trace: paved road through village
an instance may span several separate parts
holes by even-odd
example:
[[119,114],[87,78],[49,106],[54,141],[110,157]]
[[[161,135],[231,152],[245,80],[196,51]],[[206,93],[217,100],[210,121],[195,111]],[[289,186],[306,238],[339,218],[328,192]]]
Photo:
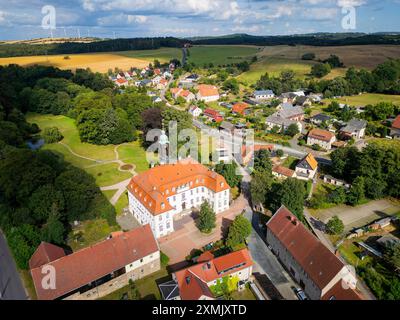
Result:
[[3,234],[0,229],[0,300],[26,300],[27,296],[18,272],[13,258],[9,249],[5,238]]

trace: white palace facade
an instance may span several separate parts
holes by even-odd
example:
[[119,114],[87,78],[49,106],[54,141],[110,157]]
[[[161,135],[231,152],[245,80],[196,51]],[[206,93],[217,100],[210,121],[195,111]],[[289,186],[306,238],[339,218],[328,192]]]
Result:
[[155,237],[158,238],[168,235],[174,231],[174,218],[185,213],[190,213],[192,208],[199,208],[204,201],[208,201],[216,214],[223,212],[229,208],[230,192],[230,188],[224,177],[196,162],[192,161],[163,165],[152,168],[147,171],[132,178],[128,186],[129,206],[129,210],[141,225],[150,224]]

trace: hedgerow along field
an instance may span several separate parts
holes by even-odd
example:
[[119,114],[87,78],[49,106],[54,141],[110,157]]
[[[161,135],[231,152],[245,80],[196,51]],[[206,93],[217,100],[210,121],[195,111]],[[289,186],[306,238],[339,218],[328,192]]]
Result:
[[352,96],[345,96],[340,98],[334,99],[325,99],[324,101],[327,105],[332,101],[336,101],[339,103],[347,104],[351,106],[356,106],[375,105],[381,102],[391,102],[396,105],[400,105],[400,95],[390,95],[382,94],[368,93]]

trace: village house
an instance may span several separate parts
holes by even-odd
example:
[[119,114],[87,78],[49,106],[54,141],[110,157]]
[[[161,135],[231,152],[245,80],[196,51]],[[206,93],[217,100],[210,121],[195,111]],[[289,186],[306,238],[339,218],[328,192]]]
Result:
[[248,282],[252,273],[253,262],[249,250],[246,248],[241,250],[229,253],[220,257],[216,257],[210,252],[203,253],[198,259],[196,264],[185,269],[173,273],[173,281],[168,283],[168,287],[162,284],[159,287],[164,300],[213,300],[217,298],[213,294],[210,287],[214,286],[223,281],[223,278],[232,279],[236,279],[238,288]]
[[129,82],[124,78],[119,78],[114,82],[118,87],[127,86],[128,86]]
[[359,139],[363,138],[365,135],[365,131],[367,126],[367,122],[368,121],[354,118],[352,118],[344,128],[340,129],[340,134],[342,139],[353,139],[351,138]]
[[254,157],[254,153],[259,151],[262,150],[266,150],[270,152],[272,152],[274,150],[274,146],[272,145],[257,145],[249,146],[243,145],[241,149],[241,164],[246,165],[248,165],[250,162]]
[[167,80],[163,78],[161,78],[158,83],[156,87],[158,90],[162,90],[166,88],[168,84],[168,80]]
[[268,100],[274,98],[275,96],[274,92],[271,90],[257,90],[253,92],[253,97],[258,101]]
[[168,164],[155,167],[150,169],[145,172],[133,177],[128,186],[129,210],[141,225],[150,224],[156,239],[165,236],[174,231],[174,220],[180,217],[191,213],[193,208],[199,208],[204,201],[208,202],[216,214],[224,211],[229,208],[230,194],[230,188],[224,177],[208,169],[204,166],[192,160],[187,160],[172,164]]
[[318,163],[314,157],[310,152],[309,154],[302,159],[297,163],[295,168],[296,176],[298,179],[303,180],[313,180],[317,172],[318,167]]
[[324,123],[328,124],[332,119],[331,117],[325,114],[321,113],[320,113],[311,117],[310,120],[311,123],[319,126],[320,125],[323,123]]
[[394,139],[400,139],[400,115],[398,115],[392,123],[391,127],[390,134]]
[[159,84],[162,79],[162,78],[161,76],[157,76],[155,77],[150,81],[152,81],[152,85],[155,86]]
[[[107,239],[88,247],[67,255],[61,247],[45,242],[41,243],[29,261],[30,270],[34,286],[39,300],[65,299],[70,300],[91,300],[99,298],[127,285],[131,279],[135,281],[160,270],[160,251],[149,224],[126,232],[115,232]],[[43,288],[43,282],[49,274],[42,270],[53,270],[56,277],[54,288]]]
[[297,106],[299,106],[306,107],[311,106],[311,101],[308,97],[304,96],[297,96],[295,99],[295,103],[293,103]]
[[195,118],[199,117],[203,112],[201,108],[198,107],[193,105],[189,109],[189,113]]
[[331,132],[324,130],[316,128],[311,130],[308,134],[307,139],[307,145],[317,145],[321,147],[322,149],[329,150],[332,148],[332,143],[336,141],[336,139],[335,135]]
[[275,128],[277,128],[278,132],[285,132],[290,125],[292,124],[296,124],[299,130],[299,132],[301,132],[303,128],[302,123],[299,121],[294,120],[286,119],[277,115],[277,113],[274,114],[266,118],[266,123],[265,121],[266,126],[266,130],[270,131],[274,129]]
[[296,173],[295,171],[280,165],[277,165],[272,168],[272,174],[279,179],[295,178],[296,177]]
[[266,239],[268,244],[274,253],[311,300],[358,300],[362,299],[361,295],[356,288],[357,280],[356,275],[352,273],[350,269],[316,237],[303,225],[301,221],[284,206],[281,207],[266,224],[267,230],[267,235]]
[[213,109],[209,108],[206,108],[204,112],[204,116],[208,118],[211,121],[218,123],[223,121],[223,116],[217,111]]
[[336,186],[342,186],[348,189],[349,187],[350,189],[350,184],[349,184],[344,181],[340,179],[335,178],[329,175],[324,175],[323,179],[324,183],[327,183]]
[[303,121],[305,116],[304,110],[302,107],[298,106],[293,106],[292,104],[288,103],[284,103],[279,106],[278,107],[278,111],[273,115],[275,115],[282,118],[295,121]]
[[202,84],[198,86],[197,100],[206,102],[211,102],[219,100],[220,98],[219,92],[217,87],[213,85]]
[[169,91],[171,91],[172,96],[175,100],[181,97],[187,102],[191,102],[191,101],[195,100],[195,95],[191,92],[188,90],[180,88],[173,88]]
[[248,115],[249,114],[251,110],[250,111],[250,107],[247,103],[241,102],[237,102],[239,103],[235,103],[232,107],[232,113],[234,114],[238,114],[244,116]]

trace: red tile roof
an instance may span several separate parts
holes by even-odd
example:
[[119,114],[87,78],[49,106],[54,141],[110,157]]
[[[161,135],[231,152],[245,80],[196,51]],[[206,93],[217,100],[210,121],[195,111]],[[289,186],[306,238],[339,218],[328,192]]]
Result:
[[342,281],[338,281],[321,299],[322,300],[332,300],[330,299],[339,300],[362,300],[364,299],[361,293],[348,287],[345,287],[342,285]]
[[[101,242],[94,245],[65,256],[45,264],[55,267],[56,274],[56,289],[43,289],[41,283],[43,278],[46,274],[42,274],[42,268],[36,262],[37,251],[32,257],[35,268],[30,270],[34,283],[38,299],[43,300],[51,300],[65,295],[93,281],[103,277],[159,250],[158,245],[149,224]],[[38,250],[42,250],[39,246]]]
[[63,249],[55,245],[46,242],[42,242],[38,247],[35,252],[32,256],[29,261],[29,268],[32,269],[38,267],[65,256],[65,253]]
[[400,129],[400,115],[398,115],[395,119],[392,124],[392,128],[396,129]]
[[312,129],[308,134],[308,136],[315,139],[329,142],[335,135],[332,133],[328,131],[320,129],[314,128],[316,129]]
[[248,104],[243,102],[239,102],[239,103],[234,104],[232,108],[232,112],[237,113],[243,115],[245,114],[245,110],[249,108],[249,106]]
[[198,89],[199,93],[202,97],[217,96],[219,95],[218,89],[217,87],[213,85],[202,84],[200,85],[199,85],[197,89]]
[[124,78],[120,78],[116,80],[119,84],[123,84],[129,82]]
[[304,270],[315,284],[321,291],[342,269],[345,265],[309,231],[286,207],[282,206],[269,221],[267,225],[268,232],[272,232],[274,235],[288,251],[291,255]]
[[198,263],[202,262],[206,262],[211,260],[214,259],[214,254],[212,252],[208,251],[205,252],[204,252],[198,257],[197,261]]
[[[184,300],[198,300],[202,295],[206,295],[207,291],[205,287],[208,283],[216,280],[228,275],[250,267],[253,265],[253,261],[247,248],[204,262],[195,265],[177,272],[175,274],[178,284],[181,298]],[[191,284],[192,280],[198,280],[205,285],[195,284]],[[190,276],[190,279],[186,278]]]
[[204,115],[212,118],[217,122],[222,122],[223,120],[223,118],[221,114],[217,111],[213,109],[209,108],[208,108],[204,110]]
[[292,170],[288,168],[278,165],[273,167],[272,171],[285,176],[288,177],[293,177],[293,176],[295,172]]
[[148,211],[154,215],[158,215],[173,209],[166,198],[177,193],[176,188],[182,185],[191,184],[193,188],[203,186],[215,192],[220,192],[230,188],[224,177],[208,169],[203,165],[192,160],[190,161],[181,161],[175,164],[169,164],[155,167],[132,178],[128,186],[128,190],[146,207]]

